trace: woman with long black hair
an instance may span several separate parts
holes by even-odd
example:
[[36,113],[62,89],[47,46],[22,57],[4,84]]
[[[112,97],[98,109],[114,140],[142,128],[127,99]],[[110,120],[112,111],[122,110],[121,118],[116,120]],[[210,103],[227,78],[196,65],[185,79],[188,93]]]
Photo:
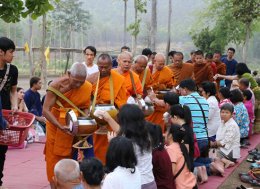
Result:
[[166,149],[170,157],[172,165],[172,172],[176,188],[179,189],[192,189],[197,186],[196,185],[196,178],[194,174],[192,172],[192,167],[188,151],[184,143],[184,138],[186,134],[184,127],[180,127],[182,126],[176,124],[172,124],[168,129],[166,133],[166,139],[168,146],[166,146]]

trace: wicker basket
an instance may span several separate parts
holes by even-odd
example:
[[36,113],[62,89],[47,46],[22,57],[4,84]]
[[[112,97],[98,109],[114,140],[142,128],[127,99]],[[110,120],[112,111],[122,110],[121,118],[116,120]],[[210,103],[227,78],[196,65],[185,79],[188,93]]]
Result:
[[13,114],[12,111],[8,110],[3,110],[3,115],[5,119],[9,122],[10,126],[10,128],[6,130],[2,130],[0,134],[0,145],[17,146],[21,145],[23,143],[27,136],[29,129],[33,122],[35,118],[35,116],[34,115],[30,113],[18,112]]

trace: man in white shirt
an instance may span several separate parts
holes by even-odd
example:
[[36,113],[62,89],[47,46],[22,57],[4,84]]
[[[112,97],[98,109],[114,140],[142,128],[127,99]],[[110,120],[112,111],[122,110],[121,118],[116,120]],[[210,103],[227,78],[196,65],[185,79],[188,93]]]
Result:
[[98,72],[98,67],[95,63],[94,65],[94,60],[96,55],[96,51],[97,52],[95,47],[93,46],[88,46],[84,49],[83,53],[84,51],[85,58],[85,62],[82,62],[86,65],[87,71],[87,76],[88,76],[94,73]]

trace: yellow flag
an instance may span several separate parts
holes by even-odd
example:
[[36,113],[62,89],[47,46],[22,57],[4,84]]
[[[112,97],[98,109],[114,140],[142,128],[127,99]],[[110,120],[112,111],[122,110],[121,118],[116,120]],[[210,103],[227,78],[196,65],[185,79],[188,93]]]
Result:
[[24,45],[24,51],[27,53],[31,52],[30,51],[28,43],[26,42]]
[[46,60],[47,64],[51,63],[50,62],[50,50],[49,46],[48,46],[45,51],[44,53]]

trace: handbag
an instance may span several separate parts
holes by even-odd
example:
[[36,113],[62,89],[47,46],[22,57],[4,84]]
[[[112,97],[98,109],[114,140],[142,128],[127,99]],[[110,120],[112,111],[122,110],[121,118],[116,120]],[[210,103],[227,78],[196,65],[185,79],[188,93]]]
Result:
[[4,77],[1,82],[0,87],[0,92],[1,92],[7,81],[9,75],[10,69],[10,63],[5,64],[7,65],[7,69]]

